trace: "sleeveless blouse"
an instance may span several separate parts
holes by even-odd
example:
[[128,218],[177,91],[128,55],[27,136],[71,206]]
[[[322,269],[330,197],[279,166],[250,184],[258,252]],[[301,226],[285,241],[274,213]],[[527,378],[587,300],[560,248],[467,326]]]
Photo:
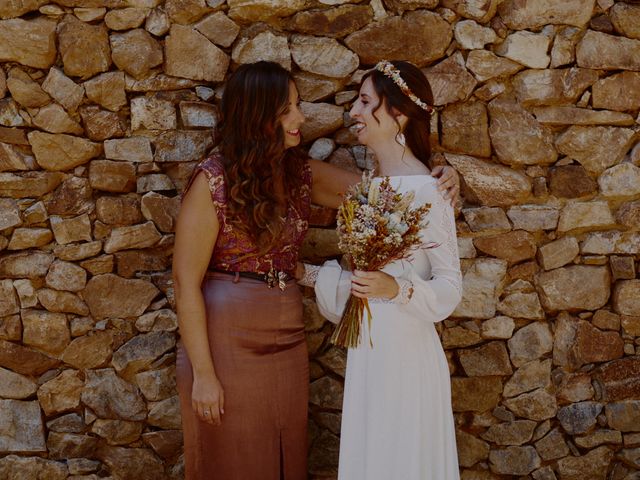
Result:
[[286,215],[280,243],[265,253],[258,255],[258,249],[248,234],[240,230],[229,222],[227,205],[228,201],[224,170],[221,154],[215,153],[199,164],[194,171],[191,182],[201,170],[205,174],[216,210],[220,228],[208,270],[219,270],[237,272],[247,271],[265,273],[272,269],[292,273],[295,269],[299,251],[308,228],[308,223],[310,212],[311,182],[312,182],[311,169],[307,161],[303,168],[303,182],[297,192],[292,192]]

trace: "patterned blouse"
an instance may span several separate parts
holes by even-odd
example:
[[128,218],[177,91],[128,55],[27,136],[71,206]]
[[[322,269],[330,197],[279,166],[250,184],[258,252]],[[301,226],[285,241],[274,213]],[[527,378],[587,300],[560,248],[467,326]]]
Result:
[[306,162],[303,171],[303,183],[298,192],[293,192],[285,220],[281,244],[258,256],[255,244],[247,233],[241,231],[227,220],[227,200],[225,184],[224,169],[220,154],[216,153],[201,162],[194,171],[192,179],[201,171],[206,175],[220,225],[220,229],[209,266],[209,270],[267,272],[271,269],[292,273],[295,269],[299,251],[309,225],[311,184],[312,179],[310,166]]

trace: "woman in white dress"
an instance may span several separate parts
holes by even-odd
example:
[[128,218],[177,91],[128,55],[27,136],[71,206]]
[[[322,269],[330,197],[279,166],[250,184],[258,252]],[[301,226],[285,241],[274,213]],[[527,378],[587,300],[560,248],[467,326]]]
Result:
[[421,233],[424,247],[414,251],[409,259],[393,262],[377,272],[345,271],[334,260],[315,271],[312,266],[307,266],[307,277],[316,277],[315,288],[318,304],[323,315],[335,322],[339,321],[349,294],[369,299],[372,315],[371,330],[363,320],[360,346],[349,349],[345,385],[339,465],[339,480],[458,480],[459,476],[448,364],[434,324],[448,317],[461,299],[461,280],[453,209],[437,190],[437,183],[430,175],[429,131],[432,94],[426,78],[418,68],[406,62],[381,62],[364,77],[359,96],[349,113],[356,122],[359,142],[373,149],[379,163],[379,175],[390,177],[392,186],[403,193],[411,190],[415,192],[414,206],[431,203],[427,226]]

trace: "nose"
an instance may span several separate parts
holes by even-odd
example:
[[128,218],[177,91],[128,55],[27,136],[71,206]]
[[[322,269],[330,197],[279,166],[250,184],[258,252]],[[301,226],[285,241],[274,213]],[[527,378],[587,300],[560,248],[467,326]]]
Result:
[[354,103],[349,111],[349,116],[352,118],[350,119],[356,120],[359,115],[357,106],[357,102],[355,103]]
[[301,124],[305,122],[306,120],[305,116],[301,109],[299,108],[297,109],[298,113],[298,119]]

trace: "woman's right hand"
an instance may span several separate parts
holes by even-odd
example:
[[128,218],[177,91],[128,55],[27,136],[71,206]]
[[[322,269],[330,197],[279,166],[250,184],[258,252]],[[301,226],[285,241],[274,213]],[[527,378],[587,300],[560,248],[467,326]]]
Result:
[[192,389],[192,407],[202,422],[203,421],[209,423],[210,425],[217,426],[221,424],[222,415],[224,414],[224,391],[222,386],[217,377],[214,375],[203,378],[194,377]]

